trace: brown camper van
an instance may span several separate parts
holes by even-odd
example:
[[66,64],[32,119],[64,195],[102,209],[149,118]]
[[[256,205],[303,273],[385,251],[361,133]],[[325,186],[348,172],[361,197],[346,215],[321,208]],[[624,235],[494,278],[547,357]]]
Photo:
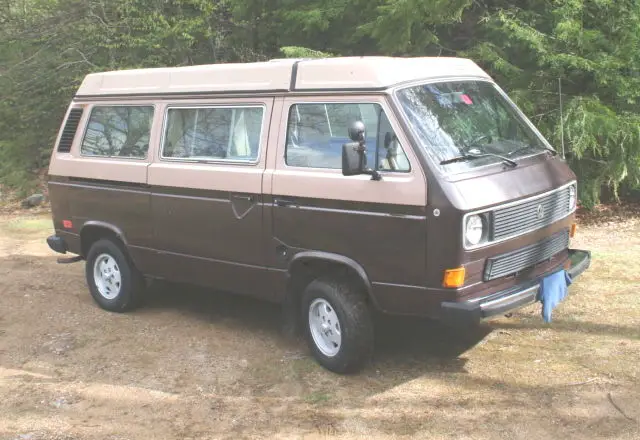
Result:
[[191,283],[277,302],[301,324],[317,362],[335,372],[357,371],[372,352],[374,334],[372,312],[430,317],[456,325],[468,325],[540,300],[542,281],[564,270],[573,279],[590,265],[590,252],[571,249],[577,196],[576,176],[541,134],[485,72],[470,60],[454,58],[351,57],[131,70],[87,75],[68,108],[51,159],[48,181],[55,232],[47,241],[54,252],[75,254],[61,262],[85,260],[87,285],[95,301],[104,309],[121,313],[138,305],[148,278]]

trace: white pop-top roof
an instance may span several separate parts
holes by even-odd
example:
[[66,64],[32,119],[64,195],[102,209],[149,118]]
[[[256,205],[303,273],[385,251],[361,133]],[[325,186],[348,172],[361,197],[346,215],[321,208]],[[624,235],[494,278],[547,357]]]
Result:
[[266,62],[200,65],[194,66],[125,70],[88,74],[77,91],[77,96],[98,95],[124,95],[182,93],[201,93],[291,91],[301,91],[331,89],[384,89],[404,82],[449,77],[478,77],[489,79],[489,75],[471,60],[462,58],[432,57],[399,58],[394,57],[339,57],[316,59],[279,59]]

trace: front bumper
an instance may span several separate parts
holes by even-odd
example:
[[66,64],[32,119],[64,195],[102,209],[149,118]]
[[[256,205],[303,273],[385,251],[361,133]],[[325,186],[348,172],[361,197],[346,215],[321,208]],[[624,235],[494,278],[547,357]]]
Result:
[[[507,289],[487,296],[462,302],[442,302],[441,307],[441,320],[448,324],[456,326],[466,326],[478,324],[482,320],[493,316],[505,314],[511,311],[536,302],[542,278],[551,273],[547,273],[542,276]],[[569,254],[570,265],[567,271],[572,280],[577,277],[589,267],[591,260],[591,253],[587,251],[570,249]]]

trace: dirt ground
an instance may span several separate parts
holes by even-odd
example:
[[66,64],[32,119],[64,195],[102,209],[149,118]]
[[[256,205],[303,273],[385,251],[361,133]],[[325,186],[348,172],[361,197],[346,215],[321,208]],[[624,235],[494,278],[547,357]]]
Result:
[[105,313],[93,303],[85,285],[83,264],[60,265],[43,240],[52,230],[48,214],[0,216],[0,439],[223,439],[256,438],[307,439],[333,438],[356,439],[418,438],[493,439],[639,439],[640,431],[640,217],[581,227],[572,245],[593,250],[593,267],[574,283],[550,324],[542,323],[539,306],[530,306],[510,316],[493,320],[471,334],[459,335],[434,324],[418,320],[383,320],[378,327],[376,359],[364,372],[354,376],[337,376],[319,367],[309,356],[304,343],[281,336],[279,308],[257,301],[181,286],[155,288],[146,306],[130,314]]

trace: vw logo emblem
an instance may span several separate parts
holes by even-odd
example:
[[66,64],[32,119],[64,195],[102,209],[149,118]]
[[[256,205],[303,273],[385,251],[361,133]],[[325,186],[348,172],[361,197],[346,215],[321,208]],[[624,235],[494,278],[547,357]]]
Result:
[[536,212],[537,218],[538,220],[542,220],[544,216],[545,212],[544,206],[541,204],[539,205],[538,206]]

